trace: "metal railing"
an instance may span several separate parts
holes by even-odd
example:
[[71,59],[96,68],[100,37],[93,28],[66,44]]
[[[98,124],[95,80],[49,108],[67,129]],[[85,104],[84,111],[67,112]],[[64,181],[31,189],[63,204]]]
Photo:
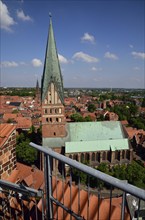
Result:
[[[114,212],[114,208],[112,208],[114,197],[121,198],[120,215],[118,219],[125,220],[129,218],[126,218],[127,203],[129,196],[133,196],[136,200],[137,204],[131,214],[130,219],[133,219],[135,212],[136,214],[136,219],[139,219],[141,211],[141,205],[144,200],[145,202],[145,190],[136,187],[92,168],[55,152],[49,148],[45,148],[30,142],[30,145],[39,151],[44,155],[43,160],[44,166],[43,164],[45,186],[43,190],[35,190],[22,185],[14,184],[1,180],[0,181],[0,196],[1,200],[0,205],[0,219],[14,219],[49,220],[56,219],[60,220],[69,219],[73,220],[75,219],[84,220],[82,219],[91,220],[109,220],[113,219],[112,212]],[[12,208],[10,203],[5,212],[5,207],[8,201],[10,202],[10,198],[17,198],[17,202],[19,202],[20,208]],[[102,217],[102,208],[103,201],[108,201],[108,210],[103,211],[106,212],[106,217]],[[95,201],[94,207],[95,205],[95,211],[92,211],[92,206],[91,201]],[[104,182],[106,191],[102,191],[102,183]],[[91,187],[92,181],[96,188]],[[87,175],[83,177],[82,173]],[[75,181],[75,187],[73,182],[73,181]],[[29,201],[27,204],[25,200]],[[5,216],[7,212],[9,215]],[[117,193],[115,190],[117,187]]]
[[7,220],[5,219],[15,220],[19,220],[32,219],[39,220],[41,215],[41,219],[44,220],[44,211],[42,208],[41,212],[38,208],[38,201],[41,200],[44,202],[44,194],[43,190],[36,190],[32,188],[24,186],[23,184],[17,184],[9,182],[4,180],[0,180],[0,219]]
[[[108,175],[76,161],[55,152],[51,149],[40,146],[30,142],[30,145],[44,154],[44,166],[45,178],[46,200],[46,216],[48,216],[48,219],[54,219],[54,204],[61,207],[64,211],[70,213],[70,219],[72,219],[72,215],[76,219],[84,219],[84,216],[81,216],[80,213],[81,212],[80,208],[79,206],[77,211],[78,212],[74,212],[72,205],[72,184],[74,173],[74,169],[78,170],[83,173],[87,174],[86,187],[83,189],[87,190],[88,197],[87,216],[85,219],[92,220],[89,216],[89,197],[91,193],[90,181],[91,177],[95,178],[100,181],[105,183],[109,187],[109,191],[108,196],[110,200],[109,211],[109,215],[107,219],[111,219],[111,210],[113,193],[113,189],[116,188],[120,190],[120,194],[122,198],[121,209],[121,214],[120,219],[123,220],[125,219],[126,198],[126,195],[131,195],[138,199],[137,218],[139,218],[141,200],[145,200],[145,190],[139,188]],[[69,199],[70,201],[69,206],[65,206],[64,203],[65,198],[63,198],[65,189],[63,189],[62,198],[61,203],[57,196],[53,196],[52,181],[53,183],[52,177],[54,173],[57,179],[58,169],[61,174],[61,179],[63,183],[68,176],[69,181],[70,191],[70,195]],[[77,190],[78,198],[78,207],[80,204],[80,198],[81,182],[80,173],[79,173],[77,182],[78,192]],[[98,213],[94,219],[99,219],[99,206],[100,208],[99,199],[101,203],[100,190],[100,186],[98,183],[98,189],[95,193],[95,195],[97,191],[98,203],[98,207],[95,208],[98,209]],[[52,162],[52,158],[56,160],[61,163],[56,163]],[[54,168],[54,164],[58,164]],[[65,214],[62,219],[65,219]],[[64,184],[61,185],[64,187]],[[59,218],[57,214],[58,220]]]

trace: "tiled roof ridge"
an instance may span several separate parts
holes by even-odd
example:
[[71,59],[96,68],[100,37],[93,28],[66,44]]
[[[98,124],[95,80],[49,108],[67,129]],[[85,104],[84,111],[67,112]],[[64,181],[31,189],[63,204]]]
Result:
[[9,137],[16,128],[16,126],[12,124],[4,123],[5,124],[0,124],[0,139],[1,141],[0,146],[1,146],[7,141],[7,137]]

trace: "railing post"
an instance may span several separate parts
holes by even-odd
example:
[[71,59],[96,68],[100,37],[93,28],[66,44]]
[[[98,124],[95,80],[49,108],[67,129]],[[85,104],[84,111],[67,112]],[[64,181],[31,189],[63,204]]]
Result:
[[51,157],[49,155],[45,154],[44,157],[44,167],[45,183],[46,199],[46,219],[49,220],[53,219],[53,213],[52,206],[53,208],[52,203],[52,199],[51,201],[52,195],[52,176],[51,161]]
[[123,192],[122,198],[122,202],[121,215],[121,220],[124,220],[125,210],[126,196],[126,192]]

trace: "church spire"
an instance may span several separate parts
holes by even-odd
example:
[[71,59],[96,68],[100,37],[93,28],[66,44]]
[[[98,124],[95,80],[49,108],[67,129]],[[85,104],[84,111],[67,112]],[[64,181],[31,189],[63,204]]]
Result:
[[59,62],[57,50],[54,35],[52,21],[52,17],[50,13],[49,12],[50,22],[49,27],[49,31],[47,43],[45,57],[43,73],[42,80],[42,85],[41,90],[42,102],[43,102],[47,95],[47,92],[49,87],[51,83],[53,83],[57,89],[58,95],[63,105],[64,103],[63,84],[62,76]]

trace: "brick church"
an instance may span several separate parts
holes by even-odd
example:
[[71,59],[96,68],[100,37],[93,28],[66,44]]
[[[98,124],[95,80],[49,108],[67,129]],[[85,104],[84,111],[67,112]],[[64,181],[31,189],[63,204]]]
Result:
[[48,147],[58,151],[58,152],[62,152],[62,148],[65,155],[69,157],[78,161],[82,162],[87,160],[91,166],[95,166],[102,162],[106,162],[110,164],[121,163],[129,163],[132,159],[132,149],[127,136],[122,125],[119,121],[88,122],[66,123],[65,114],[64,108],[65,108],[64,98],[63,81],[58,56],[56,44],[53,29],[52,20],[50,16],[50,21],[48,38],[47,43],[41,87],[42,115],[42,145],[47,148]]

